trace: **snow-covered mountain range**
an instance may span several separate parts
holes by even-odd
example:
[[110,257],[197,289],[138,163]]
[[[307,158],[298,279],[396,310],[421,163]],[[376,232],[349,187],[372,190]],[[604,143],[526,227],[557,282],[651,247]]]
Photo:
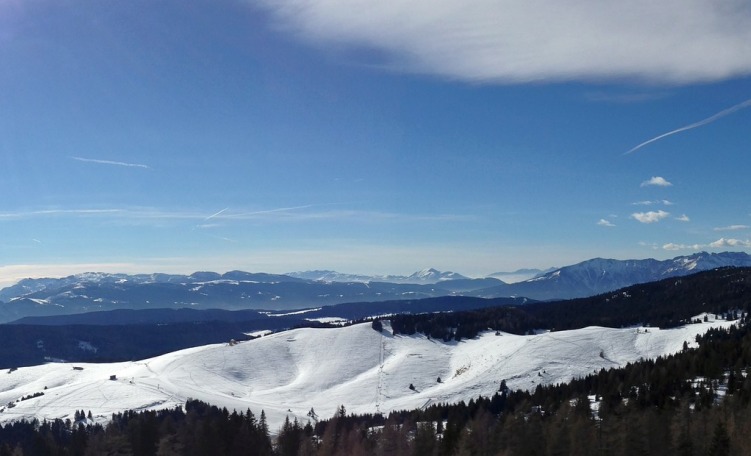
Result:
[[460,295],[474,297],[491,298],[517,296],[538,300],[567,299],[594,295],[633,285],[725,266],[751,266],[751,256],[742,252],[708,253],[703,252],[667,260],[618,260],[597,258],[557,269],[520,282],[508,283],[493,277],[471,279],[457,273],[426,269],[407,276],[377,277],[341,274],[331,271],[308,271],[281,275],[235,271],[225,273],[199,272],[189,275],[149,274],[135,275],[92,273],[80,274],[58,279],[25,279],[13,286],[0,290],[0,322],[12,321],[27,316],[59,315],[118,309],[189,308],[204,309],[215,308],[233,310],[245,309],[288,310],[319,307],[344,303],[372,302]]
[[321,418],[331,417],[338,406],[344,405],[349,412],[370,413],[419,408],[437,402],[451,403],[494,394],[504,379],[510,388],[534,389],[538,384],[560,383],[601,369],[624,365],[642,358],[652,358],[681,350],[684,341],[693,346],[696,335],[704,333],[711,327],[726,327],[733,322],[715,321],[711,315],[709,321],[672,329],[638,328],[613,329],[597,327],[524,336],[487,332],[474,339],[445,343],[421,336],[393,335],[387,322],[380,333],[367,324],[332,329],[300,329],[283,332],[236,344],[219,344],[188,349],[141,361],[104,364],[76,364],[56,363],[12,369],[0,377],[0,422],[7,422],[21,418],[54,419],[72,418],[76,410],[91,411],[96,421],[107,421],[113,412],[170,408],[182,405],[189,397],[230,409],[265,411],[272,431],[277,430],[286,416],[306,422],[312,409]]
[[446,280],[469,279],[461,274],[449,271],[442,272],[432,268],[428,268],[416,272],[408,276],[396,275],[373,275],[375,276],[342,273],[329,270],[317,270],[292,272],[285,274],[288,276],[308,280],[327,282],[384,282],[404,284],[434,284]]
[[[510,285],[507,290],[511,291],[513,295],[524,296],[535,299],[566,299],[596,295],[635,284],[655,281],[671,277],[681,276],[722,267],[751,267],[751,256],[743,252],[710,253],[702,252],[687,256],[681,256],[661,261],[653,259],[635,260],[620,260],[596,258],[573,265],[560,268],[531,279]],[[483,290],[492,296],[501,289]]]

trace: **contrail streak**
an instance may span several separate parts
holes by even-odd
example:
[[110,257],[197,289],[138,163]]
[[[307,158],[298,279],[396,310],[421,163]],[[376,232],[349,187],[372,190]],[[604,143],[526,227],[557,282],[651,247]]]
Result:
[[286,212],[309,208],[317,206],[324,206],[329,204],[310,204],[306,205],[291,207],[285,207],[273,209],[256,211],[252,212],[244,213],[231,216],[234,218],[241,218],[251,216],[268,214],[280,212]]
[[127,167],[134,167],[148,169],[152,169],[147,165],[143,164],[122,162],[117,161],[105,160],[86,158],[75,156],[70,156],[71,159],[83,162],[100,164],[120,166]]
[[206,221],[216,217],[223,213],[229,209],[229,207],[227,207],[205,218],[204,221]]
[[751,98],[743,102],[726,109],[715,114],[710,117],[660,135],[646,141],[636,146],[623,154],[626,155],[631,153],[647,145],[664,138],[672,135],[696,128],[706,125],[720,119],[737,111],[751,106]]

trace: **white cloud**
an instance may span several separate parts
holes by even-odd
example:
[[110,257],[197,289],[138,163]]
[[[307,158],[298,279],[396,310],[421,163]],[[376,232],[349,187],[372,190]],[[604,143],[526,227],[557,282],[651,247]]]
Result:
[[631,217],[642,223],[646,223],[646,224],[658,222],[663,219],[668,217],[670,215],[668,212],[661,210],[657,211],[651,211],[647,212],[635,213],[631,214]]
[[736,247],[751,247],[751,241],[747,240],[729,239],[722,238],[709,244],[709,246],[713,248]]
[[642,187],[651,186],[660,186],[664,187],[671,186],[674,185],[668,181],[664,178],[659,176],[653,176],[653,177],[646,181],[642,182],[640,186]]
[[684,244],[668,243],[661,246],[665,250],[700,250],[708,248],[736,248],[740,247],[745,248],[751,248],[751,240],[728,239],[722,238],[708,244]]
[[597,225],[605,227],[615,227],[616,225],[609,221],[605,219],[600,219],[597,223]]
[[630,78],[653,82],[681,84],[726,79],[751,73],[751,54],[747,51],[751,37],[751,10],[745,0],[659,0],[592,0],[572,1],[550,0],[474,0],[468,3],[445,0],[393,0],[389,1],[355,0],[345,2],[333,0],[250,0],[270,11],[281,30],[314,45],[327,48],[375,50],[384,61],[376,62],[396,70],[433,74],[466,81],[521,83],[533,81],[610,80]]
[[685,214],[683,214],[679,217],[676,217],[675,220],[683,222],[690,222],[690,218]]
[[718,227],[714,228],[714,231],[734,231],[745,230],[751,228],[747,225],[742,225],[738,224],[740,225],[733,225],[722,227]]

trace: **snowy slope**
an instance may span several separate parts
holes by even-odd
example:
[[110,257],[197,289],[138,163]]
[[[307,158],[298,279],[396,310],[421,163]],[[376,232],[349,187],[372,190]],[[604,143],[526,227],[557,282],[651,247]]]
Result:
[[[13,408],[5,406],[0,414],[0,423],[21,418],[72,418],[75,410],[91,411],[97,421],[106,421],[113,412],[129,409],[158,409],[182,405],[189,398],[199,399],[228,409],[266,411],[271,430],[277,430],[287,415],[306,421],[308,411],[313,407],[320,417],[330,417],[340,404],[350,412],[371,412],[418,408],[433,402],[456,402],[494,393],[505,378],[509,387],[530,389],[541,383],[558,383],[599,370],[680,350],[684,341],[693,342],[696,335],[704,332],[712,326],[728,326],[731,322],[711,321],[669,330],[636,328],[614,329],[596,327],[526,336],[487,332],[475,339],[444,344],[421,336],[393,336],[387,323],[383,333],[376,332],[367,324],[335,329],[302,329],[279,333],[231,346],[223,344],[193,348],[142,361],[106,364],[71,364],[62,363],[22,368],[0,375],[0,404],[15,403]],[[17,402],[20,398],[41,392],[45,395]]]

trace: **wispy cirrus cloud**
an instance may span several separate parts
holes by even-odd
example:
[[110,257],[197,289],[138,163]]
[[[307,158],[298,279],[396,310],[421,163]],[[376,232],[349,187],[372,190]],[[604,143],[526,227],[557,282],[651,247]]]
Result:
[[251,211],[240,211],[232,213],[222,213],[220,217],[227,220],[271,219],[284,220],[297,220],[301,221],[310,220],[348,220],[363,222],[377,222],[381,221],[396,222],[440,221],[451,222],[473,221],[477,219],[475,215],[453,214],[428,214],[391,212],[362,210],[340,209],[310,210],[311,209],[319,209],[326,206],[337,206],[338,204],[332,203],[328,204],[316,204]]
[[11,212],[0,212],[0,220],[5,219],[25,219],[37,217],[52,216],[88,216],[109,215],[113,215],[125,213],[126,211],[122,209],[45,209],[43,210],[17,211]]
[[632,78],[643,81],[678,84],[722,80],[751,73],[751,57],[747,47],[751,39],[751,13],[741,0],[729,0],[721,8],[712,0],[617,1],[613,0],[569,2],[550,0],[479,0],[468,3],[448,0],[399,0],[380,2],[361,0],[342,2],[327,0],[252,0],[270,12],[280,31],[315,46],[348,50],[376,50],[380,60],[373,63],[398,71],[425,73],[463,81],[501,83],[524,83],[532,81],[613,80]]
[[[224,217],[237,219],[250,218],[272,214],[277,214],[292,213],[316,207],[317,206],[327,206],[331,204],[309,204],[305,205],[286,207],[282,207],[270,209],[259,210],[247,212],[248,211],[239,212],[225,215]],[[225,212],[220,210],[220,213],[213,215],[215,216]]]
[[[361,223],[395,222],[464,222],[477,220],[477,216],[460,214],[427,214],[388,212],[363,210],[325,209],[326,204],[312,204],[309,205],[286,207],[252,211],[231,211],[228,207],[207,217],[205,211],[191,211],[167,210],[156,208],[131,208],[65,209],[61,208],[10,212],[0,212],[0,221],[24,220],[33,218],[56,217],[104,218],[134,221],[188,221],[205,222],[210,221],[235,222],[248,221],[293,222],[337,220]],[[196,227],[207,228],[217,226],[217,223],[199,223]]]
[[662,249],[671,251],[686,250],[700,250],[707,247],[699,244],[685,244],[667,243],[662,246]]
[[664,187],[672,186],[673,184],[662,177],[658,176],[652,176],[649,180],[645,181],[640,184],[641,187],[653,186],[657,186]]
[[215,235],[211,234],[208,234],[206,235],[215,239],[221,240],[227,242],[233,243],[237,243],[238,241],[234,239],[222,236]]
[[680,216],[675,218],[675,220],[682,222],[690,222],[690,218],[685,214],[683,214]]
[[734,225],[731,225],[723,227],[716,227],[712,229],[715,231],[736,231],[745,230],[751,228],[747,225],[738,224]]
[[671,214],[662,210],[657,211],[640,212],[631,214],[631,218],[633,218],[641,223],[648,224],[655,223],[660,221],[668,217]]
[[74,160],[82,162],[99,164],[116,166],[149,169],[152,167],[144,164],[132,163],[117,161],[97,159],[87,158],[75,156],[69,157]]
[[632,205],[643,206],[655,205],[659,205],[661,204],[667,206],[672,206],[674,203],[668,200],[649,200],[639,201],[632,203]]

